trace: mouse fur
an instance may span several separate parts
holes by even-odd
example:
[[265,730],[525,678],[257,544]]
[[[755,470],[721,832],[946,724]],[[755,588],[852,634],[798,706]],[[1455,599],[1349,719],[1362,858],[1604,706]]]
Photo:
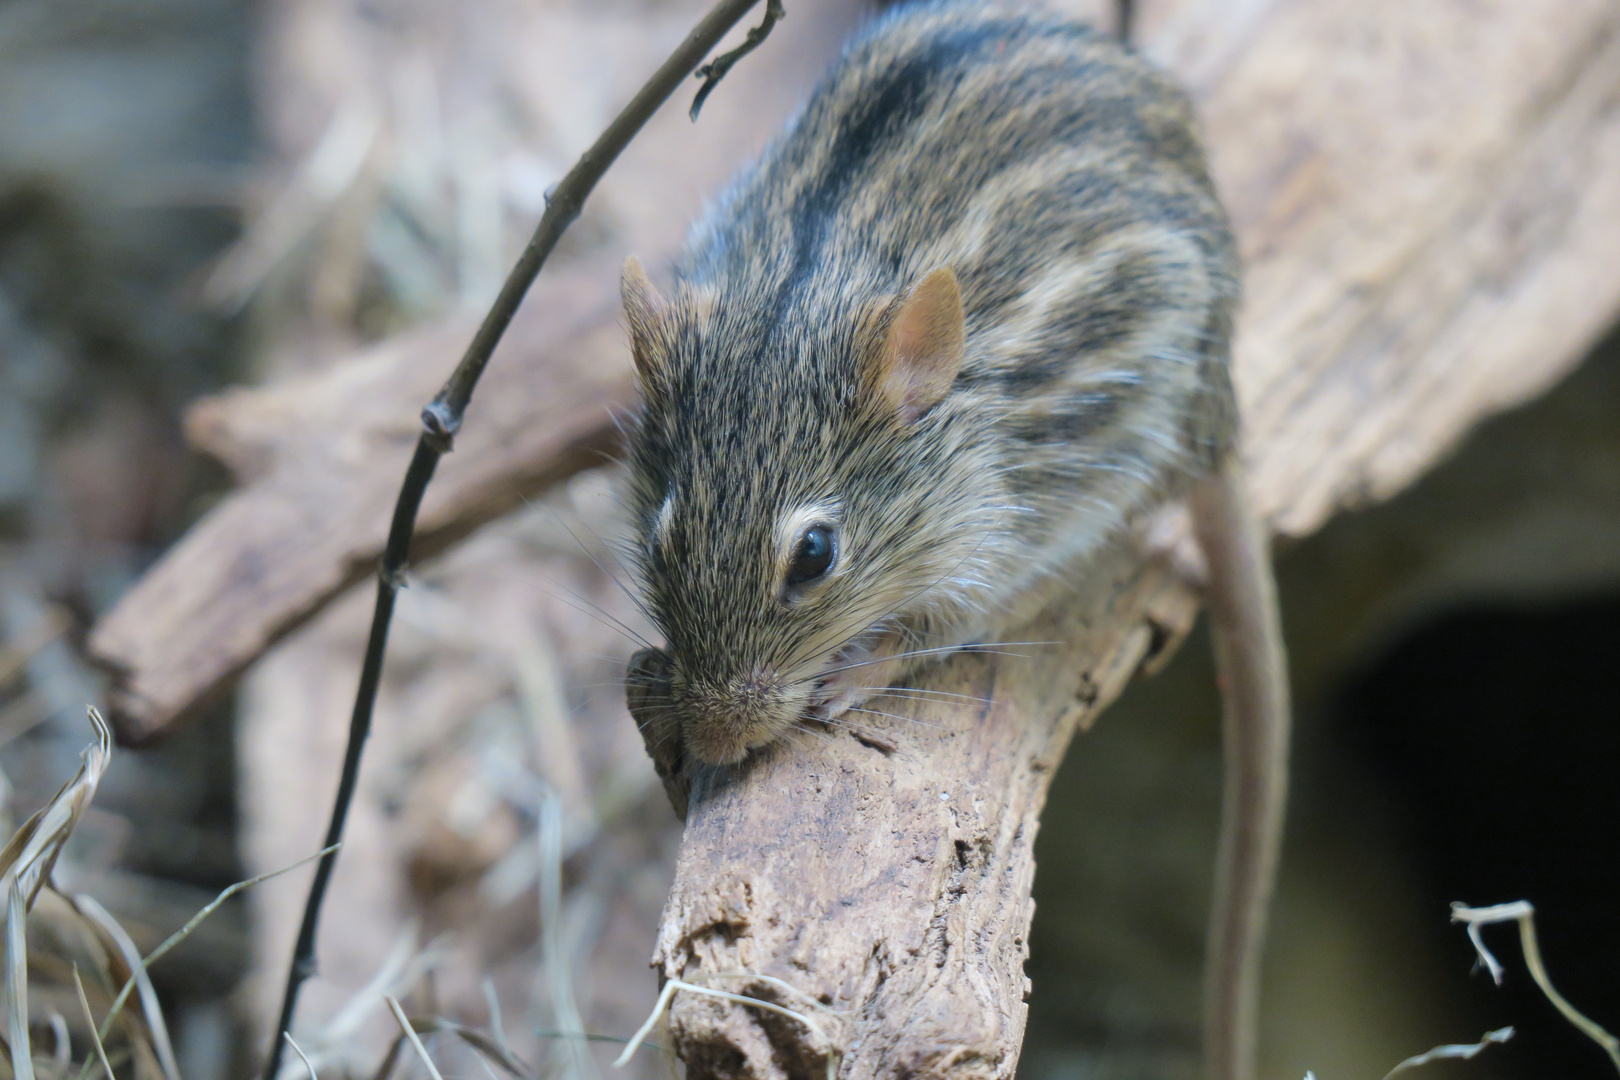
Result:
[[[1235,440],[1236,415],[1228,367],[1239,268],[1227,221],[1205,167],[1192,108],[1182,92],[1141,58],[1088,27],[1038,11],[953,2],[900,5],[873,21],[849,46],[784,132],[696,223],[662,293],[632,261],[622,287],[643,402],[629,432],[625,496],[632,565],[646,609],[666,643],[664,715],[690,754],[707,763],[734,763],[810,714],[832,717],[948,648],[997,636],[1018,600],[1077,566],[1134,518],[1210,473]],[[835,555],[819,579],[790,585],[816,527],[830,533]]]

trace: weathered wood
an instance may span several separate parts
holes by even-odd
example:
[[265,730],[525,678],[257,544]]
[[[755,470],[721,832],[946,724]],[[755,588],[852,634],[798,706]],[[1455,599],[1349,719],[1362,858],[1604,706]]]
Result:
[[[693,994],[676,996],[670,1032],[691,1076],[821,1077],[834,1050],[842,1077],[1011,1077],[1022,1041],[1036,825],[1050,780],[1077,724],[1088,722],[1123,686],[1154,646],[1180,634],[1192,620],[1194,605],[1160,562],[1147,566],[1124,544],[1099,569],[1098,587],[1083,604],[1062,603],[1031,625],[1040,640],[1067,642],[1061,649],[1013,648],[1022,658],[962,655],[933,675],[926,685],[941,696],[925,702],[892,697],[848,718],[853,726],[807,730],[737,772],[716,770],[694,776],[684,843],[653,960],[665,975],[771,1001],[809,1015],[823,1030],[817,1035],[789,1018]],[[783,981],[802,993],[786,993],[765,979],[714,976],[742,972]],[[806,1004],[803,993],[843,1013],[836,1017]]]
[[1338,509],[1388,498],[1441,456],[1480,418],[1545,390],[1582,358],[1620,310],[1620,10],[1613,0],[1562,0],[1549,4],[1437,2],[1298,0],[1273,5],[1263,23],[1244,30],[1242,51],[1222,73],[1196,83],[1219,186],[1233,218],[1247,266],[1237,345],[1238,387],[1254,457],[1253,484],[1275,530],[1290,535],[1310,533]]
[[[417,438],[417,409],[431,396],[442,373],[433,362],[455,355],[472,329],[459,321],[395,344],[330,376],[301,379],[263,391],[240,391],[201,405],[190,419],[197,440],[257,479],[211,512],[95,630],[91,648],[117,675],[110,699],[124,740],[142,740],[230,683],[252,660],[350,586],[372,573],[386,533],[396,489]],[[616,324],[607,300],[617,267],[597,266],[543,286],[483,388],[475,418],[425,499],[413,551],[418,558],[431,554],[559,480],[604,460],[616,437],[612,416],[630,391]]]

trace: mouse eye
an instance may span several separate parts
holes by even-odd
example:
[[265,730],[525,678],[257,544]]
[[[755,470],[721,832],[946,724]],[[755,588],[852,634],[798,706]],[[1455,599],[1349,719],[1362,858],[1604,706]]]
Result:
[[792,561],[787,571],[786,584],[791,587],[819,578],[826,573],[834,561],[835,547],[833,532],[830,527],[817,524],[806,529],[798,541]]

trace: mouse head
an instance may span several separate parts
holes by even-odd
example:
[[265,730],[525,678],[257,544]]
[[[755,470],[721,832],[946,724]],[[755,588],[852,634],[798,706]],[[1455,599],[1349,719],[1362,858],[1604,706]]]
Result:
[[632,554],[646,608],[668,643],[668,713],[692,755],[711,764],[733,762],[778,737],[816,704],[830,672],[857,659],[862,646],[927,607],[933,586],[963,571],[982,542],[994,464],[975,451],[974,414],[950,394],[965,355],[964,314],[956,278],[948,268],[927,273],[903,292],[866,304],[801,304],[706,284],[681,283],[666,300],[632,258],[620,282],[644,404],[631,437],[627,505],[632,531]]

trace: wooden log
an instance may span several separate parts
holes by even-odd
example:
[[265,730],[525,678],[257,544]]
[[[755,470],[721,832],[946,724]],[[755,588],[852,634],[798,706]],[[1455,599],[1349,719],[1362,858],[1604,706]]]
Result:
[[[263,391],[238,391],[198,406],[189,419],[194,439],[255,479],[209,514],[95,629],[90,648],[116,674],[109,698],[123,741],[143,741],[228,686],[249,663],[351,586],[374,572],[398,486],[418,434],[417,410],[435,391],[439,373],[427,360],[454,356],[470,334],[472,325],[460,321],[405,339],[330,375],[295,380]],[[631,387],[613,312],[607,299],[618,269],[601,263],[548,283],[527,311],[483,388],[477,415],[425,499],[412,555],[424,558],[569,475],[604,461],[615,443],[614,410],[624,406]]]
[[1031,624],[1032,640],[1065,641],[1061,649],[1011,648],[1018,658],[963,654],[931,675],[932,702],[888,697],[873,707],[889,715],[849,714],[852,727],[812,728],[751,760],[746,770],[704,770],[691,778],[690,814],[653,961],[663,975],[766,1000],[807,1015],[818,1030],[779,1015],[688,992],[672,1002],[670,1031],[690,1075],[708,1077],[822,1077],[831,1058],[840,1077],[1011,1077],[1023,1036],[1035,833],[1047,786],[1077,725],[1089,723],[1143,662],[1189,627],[1196,607],[1162,562],[1144,565],[1132,545],[1119,545],[1099,567],[1085,602],[1062,601]]

